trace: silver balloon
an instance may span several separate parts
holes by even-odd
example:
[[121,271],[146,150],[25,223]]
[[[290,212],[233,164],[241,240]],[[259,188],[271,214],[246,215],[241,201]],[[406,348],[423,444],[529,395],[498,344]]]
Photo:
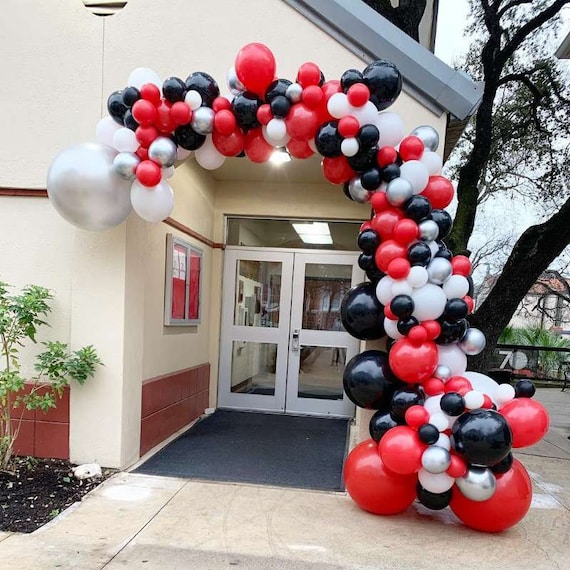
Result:
[[434,377],[439,379],[445,382],[451,378],[452,374],[451,370],[448,366],[441,364],[439,365],[438,365],[434,373]]
[[191,123],[192,128],[199,134],[206,135],[212,132],[213,128],[215,112],[211,108],[207,107],[200,107],[193,111]]
[[292,103],[300,102],[303,90],[302,86],[297,83],[293,83],[287,87],[285,95]]
[[115,170],[120,176],[126,180],[134,180],[136,176],[135,173],[136,168],[140,162],[140,158],[136,154],[129,152],[121,152],[116,155],[113,161],[113,166]]
[[438,148],[439,144],[439,136],[437,132],[433,127],[426,125],[422,125],[414,129],[411,134],[416,136],[422,140],[424,144],[426,150],[434,151]]
[[434,257],[428,265],[427,268],[429,282],[439,285],[443,284],[450,276],[452,273],[452,266],[450,262],[446,259],[442,257]]
[[53,206],[62,217],[72,224],[82,229],[97,231],[106,230],[120,224],[131,212],[130,190],[131,182],[124,179],[116,172],[113,162],[117,152],[109,146],[96,143],[83,143],[65,149],[55,157],[50,166],[47,177],[47,192]]
[[349,181],[349,191],[350,195],[355,202],[361,203],[365,203],[369,201],[370,197],[370,192],[362,187],[361,180],[358,176]]
[[235,69],[235,67],[231,67],[228,71],[226,78],[226,82],[229,90],[233,95],[237,95],[242,92],[245,91],[245,87],[242,82],[238,78]]
[[177,146],[170,138],[164,137],[158,137],[153,141],[149,147],[148,152],[149,159],[150,159],[165,167],[173,166],[177,158]]
[[476,355],[482,352],[486,345],[486,340],[483,332],[476,328],[468,328],[458,345],[464,353],[470,356]]
[[436,222],[432,220],[424,220],[418,224],[420,237],[421,240],[429,242],[432,242],[436,240],[439,234],[439,228]]
[[433,474],[437,474],[445,472],[449,467],[451,460],[450,452],[444,448],[436,445],[432,445],[423,452],[421,460],[423,468],[427,471]]
[[456,479],[456,483],[462,494],[467,498],[473,501],[480,502],[485,501],[491,498],[495,492],[496,488],[496,480],[494,475],[490,469],[485,467],[480,467],[470,466],[467,471],[463,476]]
[[413,196],[413,186],[407,179],[399,177],[392,180],[388,185],[386,191],[386,197],[389,203],[395,206],[402,206],[407,200]]

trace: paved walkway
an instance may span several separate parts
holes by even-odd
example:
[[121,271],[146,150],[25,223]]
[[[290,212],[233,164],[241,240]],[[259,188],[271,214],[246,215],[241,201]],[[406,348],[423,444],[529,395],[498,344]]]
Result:
[[361,511],[344,494],[244,485],[209,483],[122,473],[111,478],[84,499],[81,504],[31,535],[0,533],[0,569],[24,570],[129,569],[168,570],[244,568],[249,569],[424,569],[565,569],[570,567],[570,439],[570,394],[545,388],[536,395],[551,410],[552,428],[543,442],[518,454],[533,478],[535,494],[532,508],[524,521],[511,530],[499,535],[481,534],[463,527],[449,510],[434,514],[417,503],[400,516],[378,517]]

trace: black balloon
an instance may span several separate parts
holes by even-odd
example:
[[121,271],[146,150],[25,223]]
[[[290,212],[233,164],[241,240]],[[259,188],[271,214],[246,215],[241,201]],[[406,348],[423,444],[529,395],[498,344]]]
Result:
[[372,147],[368,147],[362,148],[353,156],[347,158],[347,161],[353,170],[357,172],[363,172],[377,165],[377,155],[378,149],[377,145]]
[[385,274],[381,271],[374,265],[371,269],[367,269],[366,271],[366,275],[371,282],[375,285],[376,285],[381,278],[385,276]]
[[372,191],[376,190],[380,185],[382,180],[381,175],[380,169],[377,167],[373,167],[364,171],[361,175],[361,183],[363,188],[367,190]]
[[357,285],[348,291],[343,298],[340,310],[342,323],[348,333],[354,337],[363,340],[372,340],[381,338],[386,335],[383,327],[384,317],[384,309],[376,297],[374,284],[369,282],[365,282]]
[[406,216],[417,222],[419,222],[424,219],[428,218],[432,210],[431,205],[428,199],[424,196],[419,195],[415,195],[408,200],[405,205]]
[[375,263],[374,254],[367,254],[363,253],[359,255],[358,264],[361,269],[365,271],[375,268]]
[[445,320],[440,320],[441,331],[435,342],[443,345],[456,343],[462,339],[468,327],[468,322],[464,319],[454,322],[449,322]]
[[341,86],[342,90],[346,93],[351,86],[357,83],[363,83],[363,77],[362,73],[358,70],[354,69],[349,69],[342,74],[340,81]]
[[420,426],[418,430],[418,436],[420,440],[424,443],[428,445],[433,445],[439,440],[440,434],[439,430],[436,426],[432,424],[427,423]]
[[445,238],[451,230],[453,222],[450,214],[446,211],[442,209],[433,209],[431,213],[431,219],[437,223],[439,230],[438,237],[441,239]]
[[392,396],[395,390],[404,387],[404,383],[395,378],[389,366],[387,353],[376,350],[368,350],[353,357],[346,365],[343,376],[343,384],[346,395],[356,405],[363,408],[389,410]]
[[281,96],[285,97],[288,87],[293,83],[286,79],[277,79],[270,84],[266,91],[265,96],[265,101],[270,104],[274,99]]
[[441,397],[440,404],[441,409],[448,415],[451,416],[458,416],[462,414],[465,410],[465,402],[463,397],[460,393],[454,392],[448,392]]
[[338,132],[338,121],[330,121],[320,126],[315,137],[315,144],[319,154],[325,157],[336,157],[342,154],[341,150],[342,138]]
[[417,484],[417,496],[420,503],[431,510],[441,510],[447,507],[450,503],[452,497],[453,487],[442,493],[433,493],[423,488],[419,482]]
[[532,398],[536,391],[536,389],[532,381],[523,379],[517,382],[515,386],[515,397],[519,398],[523,397],[526,398]]
[[163,95],[165,99],[172,103],[183,101],[185,97],[186,93],[186,85],[182,79],[175,77],[168,77],[163,83],[162,89]]
[[361,148],[369,148],[374,146],[378,144],[379,138],[379,130],[375,125],[371,124],[366,124],[361,127],[356,137],[358,141]]
[[232,109],[239,127],[246,132],[259,126],[260,124],[257,119],[257,112],[263,101],[255,94],[248,92],[242,92],[235,96],[232,102]]
[[394,179],[400,177],[400,167],[396,164],[389,164],[383,168],[381,172],[382,180],[388,183]]
[[115,91],[109,95],[107,102],[107,107],[109,114],[117,124],[124,126],[124,117],[128,109],[123,100],[122,91]]
[[500,474],[505,473],[511,469],[513,462],[513,456],[511,452],[509,452],[504,459],[492,466],[491,467],[491,471],[496,474]]
[[367,66],[363,72],[364,83],[367,85],[370,91],[370,100],[380,112],[390,106],[397,98],[402,88],[402,77],[396,66],[389,62],[383,60],[379,60],[373,62]]
[[412,328],[419,325],[419,321],[413,317],[408,317],[410,318],[399,319],[397,323],[397,329],[399,333],[405,336],[408,335]]
[[448,300],[445,306],[444,312],[442,316],[446,320],[450,322],[455,322],[459,320],[464,319],[467,317],[469,310],[467,303],[462,299],[457,298],[453,298]]
[[511,450],[512,442],[512,434],[506,419],[496,411],[485,409],[478,409],[468,411],[458,417],[452,428],[451,443],[456,452],[460,455],[470,464],[489,466],[495,465],[505,458]]
[[397,295],[391,300],[390,305],[390,309],[394,315],[400,318],[407,318],[411,317],[414,310],[415,306],[414,302],[411,296],[400,294],[402,295]]
[[291,107],[291,104],[288,98],[283,95],[279,95],[271,100],[270,106],[273,116],[282,119],[286,117]]
[[135,130],[140,126],[134,118],[131,109],[127,109],[123,120],[124,124],[124,126],[128,128],[133,131],[137,131]]
[[354,201],[353,197],[351,196],[349,187],[349,183],[348,182],[343,184],[343,192],[344,194],[349,200]]
[[442,257],[450,261],[452,259],[453,255],[452,253],[446,246],[442,241],[439,245],[439,249],[437,253],[436,252],[435,257]]
[[369,423],[369,432],[371,437],[374,441],[379,442],[386,432],[390,429],[397,426],[398,424],[393,418],[389,410],[378,410],[372,416]]
[[474,284],[473,280],[471,276],[468,276],[466,277],[469,285],[469,288],[467,294],[468,296],[473,297],[474,291]]
[[129,108],[133,106],[135,102],[139,100],[141,97],[140,91],[136,87],[129,86],[123,90],[122,95],[122,99],[124,104]]
[[405,389],[395,391],[392,397],[391,406],[391,411],[394,418],[404,420],[407,409],[414,405],[423,405],[425,401],[425,395],[420,388],[414,388],[410,387]]
[[211,107],[214,100],[216,98],[220,95],[220,91],[217,82],[208,74],[204,72],[195,72],[188,76],[185,83],[187,90],[194,90],[199,92],[202,98],[203,105]]
[[197,133],[192,128],[189,123],[188,125],[180,126],[175,130],[174,137],[178,145],[187,150],[195,150],[201,147],[204,143],[207,136]]
[[431,259],[431,250],[429,246],[424,242],[418,242],[411,245],[408,249],[408,259],[411,265],[416,265],[427,266]]
[[359,233],[357,242],[360,249],[366,254],[373,254],[376,250],[380,243],[380,239],[378,235],[374,230],[370,229],[366,229]]

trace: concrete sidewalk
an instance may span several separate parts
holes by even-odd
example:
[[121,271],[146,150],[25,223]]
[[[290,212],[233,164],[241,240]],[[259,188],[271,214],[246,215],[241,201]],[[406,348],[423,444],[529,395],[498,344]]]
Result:
[[391,517],[379,517],[360,511],[345,494],[245,485],[210,483],[123,473],[116,475],[87,496],[81,503],[31,535],[0,533],[0,568],[25,570],[70,569],[117,569],[121,568],[170,570],[243,568],[252,569],[331,569],[338,568],[371,569],[459,569],[463,568],[562,569],[570,567],[570,429],[570,394],[554,390],[541,390],[536,396],[548,406],[553,420],[551,430],[542,442],[517,454],[532,475],[535,493],[531,510],[523,522],[507,532],[497,535],[479,533],[463,527],[449,509],[435,514],[416,503],[403,514]]

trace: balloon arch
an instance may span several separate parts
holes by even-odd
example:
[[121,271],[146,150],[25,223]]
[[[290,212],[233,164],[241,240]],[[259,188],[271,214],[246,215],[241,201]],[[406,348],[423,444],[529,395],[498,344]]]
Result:
[[205,72],[192,73],[185,81],[173,76],[162,82],[153,71],[141,67],[131,72],[127,87],[108,96],[109,116],[100,120],[95,131],[98,142],[73,146],[60,153],[49,166],[47,192],[56,210],[68,221],[83,229],[104,230],[121,223],[133,210],[146,221],[159,222],[169,216],[174,204],[173,192],[167,181],[174,171],[174,164],[192,155],[205,170],[219,168],[227,157],[244,156],[257,163],[266,162],[278,147],[301,160],[320,153],[324,178],[342,186],[348,199],[372,205],[373,217],[362,224],[357,242],[362,251],[358,263],[370,279],[348,291],[340,308],[345,329],[353,336],[364,341],[388,337],[388,352],[368,350],[348,361],[343,378],[345,393],[359,407],[376,410],[370,422],[370,438],[351,450],[343,472],[348,493],[363,510],[385,515],[404,511],[416,498],[429,509],[451,508],[463,523],[480,531],[497,532],[517,524],[529,510],[532,493],[528,473],[510,450],[539,442],[549,427],[548,413],[533,397],[533,383],[521,380],[516,387],[500,385],[481,373],[467,371],[467,356],[479,354],[486,344],[482,332],[469,326],[466,318],[473,310],[471,264],[466,256],[452,255],[443,242],[453,224],[446,210],[455,193],[451,182],[441,174],[442,160],[436,153],[440,138],[431,126],[420,126],[406,137],[401,117],[387,110],[401,92],[402,78],[396,66],[380,59],[361,71],[350,69],[338,80],[326,81],[316,63],[303,63],[294,82],[276,77],[275,59],[268,47],[255,42],[242,48],[226,78],[231,97],[222,97],[216,81]]

